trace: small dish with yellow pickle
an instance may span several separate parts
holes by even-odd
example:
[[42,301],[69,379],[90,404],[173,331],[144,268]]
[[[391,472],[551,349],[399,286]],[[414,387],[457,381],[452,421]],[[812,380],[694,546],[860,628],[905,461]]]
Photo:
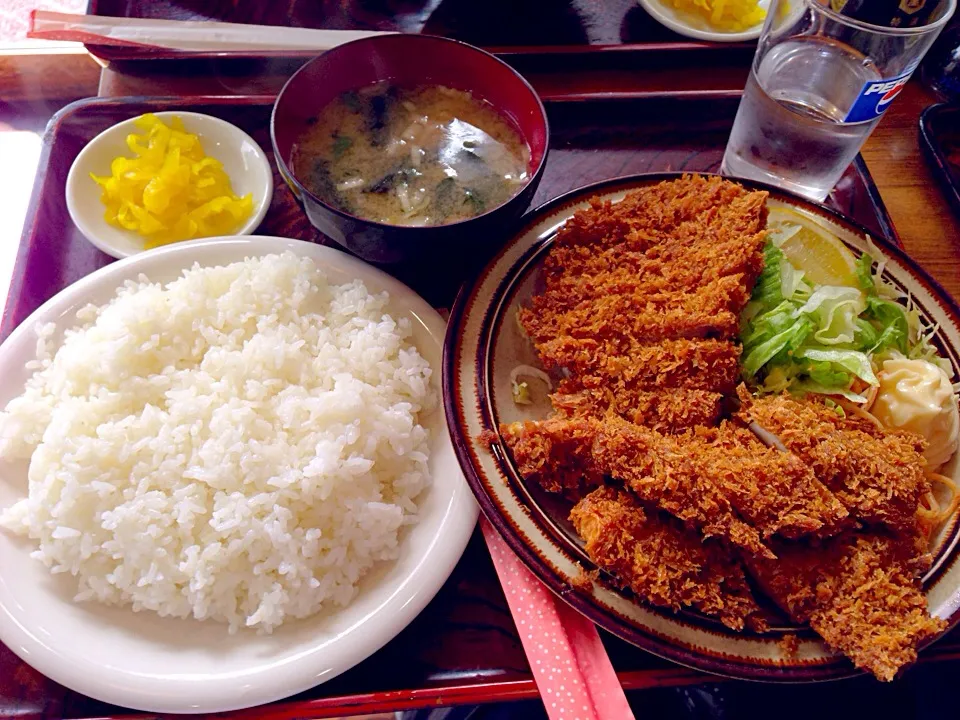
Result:
[[74,223],[90,242],[107,254],[118,259],[165,244],[206,237],[250,234],[258,227],[268,209],[273,188],[272,172],[266,154],[252,138],[234,125],[213,116],[186,112],[164,112],[137,116],[109,128],[89,142],[73,162],[66,183],[67,208]]
[[643,9],[655,20],[669,29],[692,39],[711,42],[745,42],[756,40],[760,35],[771,0],[637,0]]

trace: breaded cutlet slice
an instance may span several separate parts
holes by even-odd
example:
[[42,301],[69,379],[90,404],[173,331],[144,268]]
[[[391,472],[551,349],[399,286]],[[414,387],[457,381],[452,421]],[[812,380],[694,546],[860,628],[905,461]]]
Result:
[[538,304],[555,312],[571,309],[582,303],[613,294],[626,294],[634,296],[646,296],[671,292],[693,292],[727,277],[739,277],[746,286],[753,286],[762,268],[762,255],[754,244],[739,237],[725,241],[719,248],[714,238],[702,238],[688,247],[677,247],[676,242],[669,239],[656,248],[657,256],[650,250],[644,253],[628,252],[620,245],[610,246],[584,264],[555,273],[535,301],[535,310]]
[[522,308],[519,315],[521,324],[536,345],[561,337],[588,338],[602,338],[624,335],[637,340],[652,341],[674,338],[734,338],[739,330],[739,314],[749,299],[751,290],[739,274],[716,279],[693,290],[683,289],[646,294],[638,292],[617,294],[609,293],[578,304],[573,308],[549,306],[546,296],[535,297],[530,308]]
[[604,475],[626,484],[642,501],[650,503],[700,531],[706,537],[720,537],[749,553],[773,557],[766,540],[775,535],[791,538],[834,534],[846,527],[847,511],[796,456],[763,446],[750,432],[726,423],[717,428],[697,428],[674,435],[664,435],[609,414],[602,418],[573,417],[501,426],[501,437],[510,451],[521,475],[548,490],[576,499],[603,482]]
[[748,431],[725,422],[716,428],[697,428],[675,435],[664,435],[609,415],[602,423],[592,446],[593,463],[602,473],[623,482],[643,501],[651,503],[696,528],[706,537],[720,537],[750,554],[772,558],[773,554],[766,543],[767,539],[776,535],[789,538],[835,534],[847,526],[847,510],[797,457],[763,445]]
[[575,338],[567,336],[539,344],[537,350],[546,369],[566,368],[588,386],[598,386],[613,382],[623,386],[649,389],[660,388],[686,388],[731,393],[739,378],[740,347],[733,342],[721,340],[672,339],[654,343],[643,343],[629,337],[613,336],[602,338]]
[[596,565],[610,573],[622,587],[628,587],[638,596],[655,605],[677,611],[683,608],[691,608],[719,619],[727,626],[740,632],[745,626],[759,630],[766,629],[761,612],[746,580],[743,567],[722,544],[716,541],[702,541],[697,533],[686,528],[673,518],[645,509],[626,491],[602,486],[580,500],[571,511],[570,520],[586,543],[587,554]]
[[901,668],[915,661],[920,644],[947,628],[945,620],[930,617],[918,576],[926,564],[924,558],[916,556],[913,545],[879,533],[845,533],[817,545],[784,542],[774,544],[777,560],[770,561],[754,557],[746,559],[748,567],[765,592],[796,622],[809,624],[831,648],[849,657],[857,667],[869,671],[882,681],[891,681]]
[[602,483],[603,476],[594,463],[591,450],[598,426],[596,419],[582,417],[574,418],[561,418],[557,417],[539,421],[519,422],[501,425],[499,437],[492,433],[483,437],[489,444],[502,439],[510,453],[519,473],[524,479],[535,482],[549,492],[558,493],[576,501],[586,492]]
[[767,193],[747,191],[739,185],[717,178],[689,176],[628,193],[620,203],[596,203],[577,213],[559,230],[544,263],[545,289],[533,299],[532,306],[521,311],[519,320],[536,345],[569,337],[599,340],[621,336],[644,342],[675,338],[735,338],[740,315],[763,263]]
[[738,391],[741,401],[740,418],[745,422],[753,421],[779,438],[787,448],[810,466],[855,518],[870,525],[885,526],[895,531],[912,535],[919,533],[917,513],[920,502],[932,488],[925,474],[924,439],[914,433],[886,430],[853,415],[843,417],[818,398],[798,399],[786,394],[755,398],[742,386]]
[[569,378],[561,381],[556,392],[550,395],[557,417],[604,417],[607,413],[612,412],[632,422],[667,434],[702,425],[712,425],[719,421],[724,407],[724,396],[720,393],[684,388],[667,388],[659,390],[640,390],[629,387],[625,388],[614,383],[584,387],[579,379]]
[[766,193],[749,191],[740,185],[716,176],[708,177],[693,175],[663,182],[628,193],[620,202],[594,201],[588,209],[576,213],[558,233],[555,243],[558,247],[574,249],[585,246],[590,254],[608,245],[629,241],[629,249],[640,251],[663,242],[664,238],[681,237],[693,231],[718,236],[748,235],[760,232],[766,227]]

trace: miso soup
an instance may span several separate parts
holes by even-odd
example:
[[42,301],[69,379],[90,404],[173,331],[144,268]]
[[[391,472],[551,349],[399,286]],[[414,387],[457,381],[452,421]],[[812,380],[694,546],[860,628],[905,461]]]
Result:
[[425,226],[446,224],[473,217],[497,206],[514,196],[529,180],[530,151],[516,129],[491,106],[468,93],[443,86],[427,86],[405,89],[384,82],[345,93],[325,107],[292,149],[293,173],[311,192],[332,205],[357,216],[393,225]]

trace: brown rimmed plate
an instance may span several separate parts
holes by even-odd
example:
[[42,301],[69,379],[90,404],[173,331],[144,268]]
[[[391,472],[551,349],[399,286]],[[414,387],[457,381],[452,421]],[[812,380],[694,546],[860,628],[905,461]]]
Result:
[[[626,192],[682,176],[678,173],[657,173],[610,180],[568,193],[536,209],[476,279],[462,290],[452,310],[446,335],[443,384],[448,421],[460,463],[485,515],[530,569],[560,597],[606,630],[661,657],[708,672],[739,678],[783,682],[826,680],[858,673],[847,659],[831,652],[811,631],[783,622],[766,634],[735,633],[714,620],[693,612],[674,613],[647,604],[616,588],[602,572],[595,583],[575,583],[583,572],[595,569],[567,518],[570,504],[523,481],[508,454],[496,443],[490,448],[478,439],[482,431],[496,431],[500,423],[543,418],[550,412],[549,402],[542,390],[532,406],[517,406],[512,399],[510,370],[520,364],[537,365],[536,354],[515,320],[518,307],[528,303],[536,287],[543,262],[558,228],[592,199],[620,200]],[[885,238],[871,238],[887,259],[885,278],[912,296],[923,321],[938,326],[934,342],[960,375],[960,307],[928,274]],[[951,626],[960,621],[960,565],[957,561],[958,528],[955,517],[937,533],[934,565],[923,581],[932,614],[949,620]],[[830,209],[769,186],[743,181],[744,186],[770,191],[769,207],[786,206],[828,227],[857,254],[868,250],[867,230]],[[955,456],[942,472],[960,483],[960,460]],[[789,655],[782,640],[787,633],[797,637],[797,651]]]

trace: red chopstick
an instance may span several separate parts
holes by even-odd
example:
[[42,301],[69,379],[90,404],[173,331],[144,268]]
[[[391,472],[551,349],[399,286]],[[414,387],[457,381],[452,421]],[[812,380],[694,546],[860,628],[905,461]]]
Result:
[[635,720],[622,688],[594,624],[552,594],[522,563],[485,518],[481,518],[481,527],[544,705],[550,720]]

